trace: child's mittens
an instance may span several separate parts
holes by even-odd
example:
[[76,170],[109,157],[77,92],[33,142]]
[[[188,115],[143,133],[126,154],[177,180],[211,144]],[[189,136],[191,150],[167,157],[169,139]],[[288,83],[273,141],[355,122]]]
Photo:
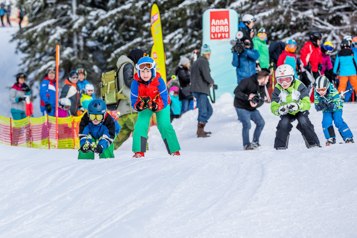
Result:
[[158,110],[158,104],[154,101],[152,101],[151,104],[151,109],[154,113],[155,112]]
[[145,97],[143,98],[142,98],[136,103],[135,108],[137,111],[141,111],[147,108],[148,108],[148,104],[150,99],[151,98]]
[[103,151],[103,146],[98,144],[95,148],[94,151],[96,153],[101,154]]

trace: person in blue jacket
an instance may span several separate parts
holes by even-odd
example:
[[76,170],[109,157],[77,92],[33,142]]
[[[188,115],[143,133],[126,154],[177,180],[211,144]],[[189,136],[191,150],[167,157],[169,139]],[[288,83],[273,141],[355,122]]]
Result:
[[85,89],[87,84],[89,84],[89,81],[87,79],[87,71],[83,68],[77,68],[76,71],[78,75],[78,80],[77,85],[79,89],[80,94],[83,95],[81,94],[85,93]]
[[318,77],[316,81],[314,100],[315,107],[317,111],[322,111],[323,114],[322,125],[324,135],[327,140],[326,143],[327,146],[336,143],[336,137],[333,125],[333,121],[345,143],[354,143],[353,135],[350,129],[342,117],[343,102],[340,97],[336,89],[333,84],[329,81],[327,77],[323,75]]
[[79,137],[80,141],[80,148],[78,156],[78,159],[94,159],[94,154],[97,153],[101,159],[114,158],[114,146],[113,142],[116,136],[120,130],[120,126],[116,120],[107,112],[107,108],[105,102],[101,99],[93,99],[88,106],[88,110],[83,116],[80,123]]
[[244,14],[246,15],[243,15],[241,20],[238,25],[238,30],[242,32],[243,33],[243,37],[251,40],[251,42],[254,36],[254,33],[253,28],[255,24],[256,20],[256,19],[253,15],[249,14]]
[[355,92],[357,93],[357,55],[354,55],[354,54],[351,48],[351,42],[345,39],[346,40],[342,40],[341,45],[340,43],[341,49],[338,53],[334,64],[333,73],[339,76],[339,82],[338,91],[339,93],[343,93],[346,89],[348,81],[349,82],[350,82]]
[[256,62],[259,57],[259,53],[257,50],[253,49],[251,40],[247,38],[242,38],[242,41],[244,45],[244,50],[239,52],[235,50],[232,51],[233,55],[232,65],[237,68],[236,69],[237,79],[237,84],[239,84],[243,79],[248,78],[255,74],[256,74]]
[[55,116],[56,95],[56,91],[55,68],[51,67],[47,69],[47,73],[43,80],[41,81],[40,90],[40,110],[44,116],[46,112],[49,116]]

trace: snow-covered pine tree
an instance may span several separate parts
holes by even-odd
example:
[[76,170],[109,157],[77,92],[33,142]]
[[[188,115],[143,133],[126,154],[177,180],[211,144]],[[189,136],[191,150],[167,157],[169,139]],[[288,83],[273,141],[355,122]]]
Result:
[[[324,34],[324,38],[338,43],[344,35],[357,35],[357,5],[356,1],[342,0],[330,0],[326,1],[316,0],[305,1],[293,0],[276,0],[260,1],[243,0],[239,1],[229,0],[210,0],[206,1],[196,0],[187,1],[183,0],[108,0],[104,1],[90,0],[29,0],[25,2],[30,23],[22,33],[16,34],[15,38],[19,39],[19,50],[25,54],[21,68],[38,80],[47,67],[55,62],[55,43],[57,33],[61,39],[61,67],[66,72],[79,65],[83,65],[89,71],[90,79],[98,79],[101,71],[114,66],[118,57],[123,54],[127,54],[132,48],[141,48],[150,54],[152,43],[150,28],[150,11],[152,2],[157,2],[161,15],[167,63],[167,74],[173,73],[181,55],[189,56],[193,49],[202,47],[202,15],[205,10],[212,8],[229,8],[234,9],[240,14],[250,13],[258,18],[256,28],[263,26],[267,29],[271,40],[284,39],[292,37],[301,42],[307,39],[309,30],[320,30]],[[76,13],[73,17],[73,2],[76,3]]]

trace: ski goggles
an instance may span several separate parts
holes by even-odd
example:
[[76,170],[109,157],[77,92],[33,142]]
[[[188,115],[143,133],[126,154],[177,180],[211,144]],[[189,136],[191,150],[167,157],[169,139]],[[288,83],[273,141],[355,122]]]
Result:
[[70,110],[70,107],[72,106],[65,105],[61,105],[59,106],[63,108],[62,109],[66,110]]
[[326,92],[327,88],[325,87],[323,88],[316,88],[316,90],[319,94],[320,93]]
[[155,66],[155,64],[153,63],[143,63],[139,65],[137,65],[137,68],[140,70],[149,69],[149,70],[154,68]]
[[89,119],[92,121],[97,120],[98,121],[102,121],[104,117],[104,115],[102,114],[89,114]]
[[287,76],[285,77],[281,77],[277,78],[277,82],[280,84],[288,84],[292,82],[293,80],[293,76]]

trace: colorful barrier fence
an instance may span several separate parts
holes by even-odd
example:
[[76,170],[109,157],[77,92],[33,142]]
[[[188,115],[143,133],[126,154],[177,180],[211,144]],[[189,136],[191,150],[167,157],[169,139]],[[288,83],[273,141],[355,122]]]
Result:
[[37,148],[52,149],[50,148],[69,149],[79,148],[78,134],[81,117],[74,117],[58,118],[58,141],[56,134],[56,117],[46,116],[36,118],[32,117],[28,117],[21,120],[15,120],[6,117],[0,116],[0,144]]

